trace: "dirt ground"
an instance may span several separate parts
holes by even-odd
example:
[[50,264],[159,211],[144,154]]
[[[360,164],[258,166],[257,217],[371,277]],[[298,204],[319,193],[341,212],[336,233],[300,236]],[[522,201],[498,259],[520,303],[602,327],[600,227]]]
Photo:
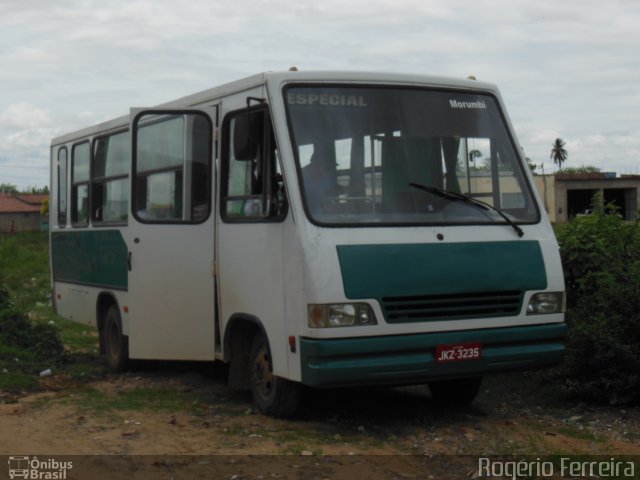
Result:
[[[519,457],[549,455],[640,455],[640,407],[592,406],[535,390],[526,376],[510,375],[486,379],[481,393],[472,407],[452,409],[434,405],[425,387],[307,392],[305,409],[296,419],[280,420],[264,416],[253,410],[249,396],[227,392],[224,371],[212,366],[174,365],[152,365],[119,375],[103,375],[88,381],[56,374],[43,380],[43,391],[15,398],[0,394],[0,454],[38,456],[42,459],[74,456],[75,469],[65,478],[222,478],[230,480],[292,478],[368,478],[372,479],[435,478],[473,478],[479,456],[514,455]],[[0,479],[7,472],[0,466]]]

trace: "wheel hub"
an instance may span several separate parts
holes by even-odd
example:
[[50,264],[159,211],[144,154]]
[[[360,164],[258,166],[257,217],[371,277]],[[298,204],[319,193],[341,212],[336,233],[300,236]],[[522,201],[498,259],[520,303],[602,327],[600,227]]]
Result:
[[273,387],[273,377],[270,369],[269,360],[269,356],[265,348],[261,348],[258,353],[255,360],[255,367],[254,371],[255,377],[255,383],[258,392],[263,398],[267,398],[271,395]]

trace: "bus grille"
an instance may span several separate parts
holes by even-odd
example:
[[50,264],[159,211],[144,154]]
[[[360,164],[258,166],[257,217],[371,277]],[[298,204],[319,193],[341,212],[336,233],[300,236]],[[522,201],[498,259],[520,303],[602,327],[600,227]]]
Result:
[[395,297],[382,297],[382,307],[388,323],[398,323],[492,317],[511,316],[519,314],[523,296],[520,290],[511,291],[487,292],[425,296]]

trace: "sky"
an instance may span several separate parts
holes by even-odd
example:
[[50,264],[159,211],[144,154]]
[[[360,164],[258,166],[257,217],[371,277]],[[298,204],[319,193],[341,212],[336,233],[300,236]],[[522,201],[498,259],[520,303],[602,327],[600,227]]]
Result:
[[498,85],[525,155],[549,173],[556,170],[549,152],[556,137],[564,138],[569,155],[565,167],[594,166],[619,173],[640,174],[640,0],[291,0],[0,0],[0,183],[10,183],[22,188],[47,186],[49,179],[49,145],[53,137],[128,113],[131,107],[152,106],[263,71],[285,70],[294,65],[301,70],[345,70],[424,74],[465,78],[470,75]]

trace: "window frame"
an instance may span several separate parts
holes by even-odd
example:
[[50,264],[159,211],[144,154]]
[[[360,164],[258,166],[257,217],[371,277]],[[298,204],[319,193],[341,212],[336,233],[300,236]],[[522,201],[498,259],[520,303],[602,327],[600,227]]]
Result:
[[493,222],[461,222],[457,223],[435,222],[326,222],[316,218],[309,206],[303,178],[297,143],[294,131],[292,114],[287,102],[289,90],[299,88],[310,88],[381,89],[410,90],[477,95],[483,95],[492,99],[495,103],[496,109],[504,127],[507,139],[517,160],[518,174],[522,180],[522,184],[528,191],[535,215],[535,219],[528,221],[516,221],[516,225],[538,225],[542,220],[541,208],[536,198],[535,187],[529,178],[525,170],[524,160],[513,136],[513,132],[498,95],[490,90],[474,90],[444,86],[378,84],[338,82],[325,83],[311,82],[291,82],[283,86],[281,91],[289,138],[293,152],[298,185],[301,193],[303,209],[307,220],[313,225],[324,228],[368,228],[391,227],[435,227],[480,226],[499,226],[504,224],[499,221]]
[[[68,163],[69,155],[66,145],[61,147],[58,149],[57,160],[57,223],[59,228],[65,228],[67,225],[68,201],[68,194],[69,186],[68,177],[69,179],[68,170]],[[63,151],[64,153],[64,192],[61,192],[61,160],[60,156]],[[65,201],[64,210],[61,209],[61,200],[63,197]]]
[[[280,151],[277,140],[269,106],[266,101],[256,106],[246,107],[228,112],[223,120],[221,132],[222,137],[219,212],[221,220],[225,223],[236,224],[271,223],[283,223],[288,216],[290,208],[290,203],[284,173],[281,156],[274,153]],[[260,154],[263,172],[262,185],[263,192],[259,194],[247,195],[228,195],[230,168],[230,155],[233,143],[231,121],[241,115],[252,114],[250,113],[262,112],[265,118],[262,123],[261,142],[267,147],[262,149]],[[283,195],[284,204],[282,213],[276,214],[271,213],[267,215],[245,216],[231,216],[227,214],[227,204],[229,200],[255,199],[260,198],[262,208],[268,204],[268,199],[273,196],[271,179],[273,174],[272,170],[279,166],[284,190]],[[274,152],[272,166],[269,161],[271,156],[270,152]]]
[[[213,152],[215,117],[203,109],[196,108],[188,109],[147,109],[137,112],[130,123],[131,139],[131,163],[129,211],[137,222],[148,225],[196,225],[204,223],[210,219],[212,211],[213,179]],[[160,173],[181,172],[184,178],[185,166],[184,159],[180,167],[172,166],[148,170],[138,173],[138,159],[137,151],[138,143],[139,121],[144,115],[157,116],[164,116],[195,115],[203,118],[208,124],[209,141],[207,143],[207,158],[206,167],[207,175],[206,196],[207,214],[200,219],[196,220],[172,219],[155,219],[143,218],[138,215],[136,206],[140,190],[137,179]],[[159,119],[145,124],[142,127],[147,127],[163,120]],[[183,203],[185,193],[183,190]]]
[[[92,205],[91,204],[91,184],[92,162],[92,147],[91,143],[88,139],[73,144],[71,148],[71,186],[70,190],[71,194],[71,210],[70,214],[71,226],[75,228],[81,228],[90,226]],[[75,182],[76,149],[83,145],[88,145],[89,150],[88,171],[88,178],[85,180]],[[87,186],[87,203],[86,222],[82,222],[78,221],[77,191],[82,186]]]
[[[127,216],[126,220],[120,221],[119,220],[111,221],[99,220],[96,215],[96,208],[104,208],[103,201],[97,202],[95,196],[98,191],[98,185],[103,189],[109,183],[120,180],[130,180],[131,160],[131,139],[129,139],[128,145],[129,157],[126,164],[125,173],[114,175],[105,175],[100,177],[94,176],[98,169],[95,168],[96,156],[95,150],[98,144],[102,140],[130,132],[128,128],[115,131],[95,136],[92,141],[91,150],[91,222],[94,227],[127,226],[128,224],[131,196],[131,184],[129,183],[126,188],[127,194],[127,206],[126,210]],[[105,159],[105,172],[106,170],[106,157]]]

